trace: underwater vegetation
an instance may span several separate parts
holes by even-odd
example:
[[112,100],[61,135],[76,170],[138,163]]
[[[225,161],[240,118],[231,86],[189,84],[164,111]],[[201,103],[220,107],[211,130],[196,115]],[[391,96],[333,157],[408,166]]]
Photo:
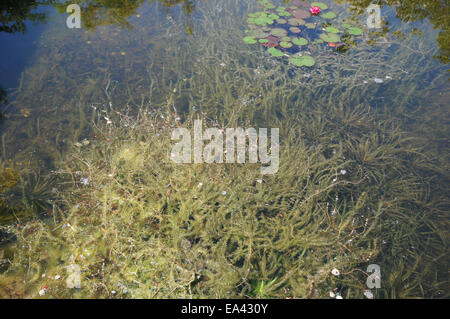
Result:
[[[361,106],[354,111],[339,106],[328,109],[326,118],[320,113],[282,125],[281,166],[277,175],[260,177],[257,165],[177,165],[169,160],[171,125],[178,115],[169,111],[142,110],[138,116],[109,113],[110,124],[104,122],[101,111],[93,124],[96,138],[82,146],[75,146],[64,161],[66,169],[60,172],[71,183],[70,192],[60,192],[65,209],[60,209],[54,222],[37,220],[16,228],[8,228],[18,239],[8,250],[9,262],[0,281],[16,280],[27,283],[15,287],[14,293],[36,298],[45,285],[45,297],[69,297],[186,298],[217,297],[328,298],[331,292],[350,298],[362,298],[366,292],[367,264],[378,263],[383,268],[383,287],[373,292],[376,298],[423,297],[425,292],[434,291],[433,296],[445,295],[446,276],[424,261],[433,258],[445,262],[448,239],[442,225],[432,222],[426,211],[432,207],[425,197],[426,188],[417,170],[423,160],[418,148],[411,146],[411,139],[390,121],[376,120],[375,114],[364,111]],[[81,269],[79,288],[71,288],[67,282],[74,264]],[[11,285],[3,284],[2,294],[9,297]],[[406,158],[417,157],[417,161],[404,162]],[[349,127],[357,127],[358,133],[350,132]],[[191,120],[187,118],[184,125],[189,127]]]
[[[13,109],[2,133],[2,157],[5,162],[1,191],[7,211],[0,227],[0,297],[64,298],[69,297],[108,298],[328,298],[339,295],[345,298],[366,298],[367,265],[380,264],[382,277],[381,288],[371,290],[375,298],[448,298],[448,184],[448,156],[446,114],[448,103],[444,92],[448,84],[439,64],[428,59],[435,51],[428,36],[420,43],[414,38],[403,40],[389,37],[374,46],[362,38],[343,55],[324,43],[310,48],[315,65],[304,69],[272,56],[267,47],[242,43],[249,13],[262,12],[257,3],[242,6],[241,0],[198,2],[196,9],[201,18],[193,19],[192,36],[187,37],[184,24],[157,17],[155,5],[141,13],[154,17],[156,27],[137,20],[133,32],[110,26],[99,27],[98,33],[76,33],[68,45],[59,30],[47,31],[35,61],[24,73],[19,89],[13,93]],[[190,127],[195,119],[201,119],[209,127],[280,127],[280,169],[275,176],[260,176],[259,165],[179,165],[170,161],[171,133],[175,127]],[[40,175],[30,168],[48,165],[48,174]],[[334,34],[337,24],[318,34]]]

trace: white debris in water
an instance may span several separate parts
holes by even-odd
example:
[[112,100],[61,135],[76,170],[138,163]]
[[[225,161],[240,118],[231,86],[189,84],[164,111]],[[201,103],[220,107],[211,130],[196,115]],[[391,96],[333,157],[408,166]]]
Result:
[[222,191],[221,194],[223,195],[227,195],[227,192],[226,191]]
[[331,273],[335,276],[339,276],[340,275],[340,271],[336,268],[332,269]]
[[373,80],[377,83],[384,83],[384,80],[380,78],[376,78]]
[[89,183],[89,179],[87,178],[83,178],[82,177],[81,182],[83,185],[88,185]]
[[39,291],[39,295],[42,296],[46,294],[47,289],[42,289]]
[[348,172],[347,171],[343,169],[339,172],[343,175],[344,175]]
[[343,298],[339,293],[336,297],[336,299],[343,299]]
[[60,279],[60,275],[57,275],[53,278],[56,280]]
[[257,179],[256,182],[261,184],[263,181],[262,179]]
[[332,290],[331,292],[330,290],[329,295],[331,298],[335,298],[336,296],[336,295]]

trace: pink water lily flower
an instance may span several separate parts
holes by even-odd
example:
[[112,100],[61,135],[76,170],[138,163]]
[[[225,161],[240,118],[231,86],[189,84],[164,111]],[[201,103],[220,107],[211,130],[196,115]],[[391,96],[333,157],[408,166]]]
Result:
[[310,11],[312,15],[318,15],[321,11],[320,7],[316,6],[314,6],[310,8]]

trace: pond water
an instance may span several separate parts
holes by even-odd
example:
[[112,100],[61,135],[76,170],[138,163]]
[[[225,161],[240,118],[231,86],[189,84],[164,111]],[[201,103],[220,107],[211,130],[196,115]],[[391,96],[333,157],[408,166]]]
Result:
[[[12,239],[12,225],[49,219],[40,213],[56,208],[55,189],[62,189],[69,183],[58,174],[71,165],[69,156],[96,142],[96,126],[116,126],[114,115],[138,116],[144,110],[158,114],[175,114],[169,127],[188,125],[193,118],[201,118],[219,127],[280,127],[281,161],[283,166],[283,145],[292,131],[300,137],[299,145],[305,143],[331,157],[337,151],[350,166],[338,170],[352,180],[353,186],[346,189],[347,202],[356,201],[364,193],[377,194],[373,200],[388,200],[382,215],[373,216],[374,220],[383,219],[365,247],[377,250],[377,259],[353,265],[365,272],[368,264],[380,264],[382,273],[381,288],[372,290],[380,298],[411,297],[448,298],[448,264],[449,116],[450,93],[448,77],[449,31],[449,9],[446,1],[382,1],[367,12],[371,1],[325,0],[320,2],[261,0],[158,1],[130,0],[129,1],[81,1],[81,28],[68,28],[68,1],[49,4],[27,1],[1,7],[0,52],[0,140],[0,195],[3,250],[0,260],[13,264],[18,239]],[[328,290],[354,297],[368,297],[364,285],[354,293],[350,275],[334,286],[330,283],[315,294],[294,295],[305,297],[327,297]],[[34,280],[31,288],[24,288],[11,279],[0,292],[0,296],[39,296],[41,282]],[[23,198],[36,197],[43,196],[35,217],[16,215],[27,207]],[[238,289],[230,295],[257,296],[259,278],[249,279],[249,291]],[[279,270],[262,276],[260,282],[269,282],[285,275]],[[278,291],[259,295],[282,297],[281,291],[295,291],[292,282]],[[274,190],[284,183],[282,174],[270,187]],[[14,267],[8,265],[0,269],[5,274]],[[319,13],[311,15],[310,7],[318,7]],[[197,296],[216,297],[212,291]],[[16,268],[10,278],[22,276]],[[352,267],[340,271],[352,274]],[[56,297],[66,295],[58,290]],[[88,292],[87,297],[99,296]]]

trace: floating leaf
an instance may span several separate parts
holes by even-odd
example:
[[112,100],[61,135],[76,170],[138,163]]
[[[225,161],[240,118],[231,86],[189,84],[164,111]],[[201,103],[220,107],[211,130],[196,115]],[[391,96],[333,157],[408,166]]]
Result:
[[273,24],[273,19],[271,19],[268,17],[259,17],[254,20],[254,24],[261,25],[269,24]]
[[323,10],[324,10],[328,9],[328,5],[322,2],[313,2],[312,1],[311,6],[316,6],[322,9]]
[[279,50],[275,48],[269,48],[268,51],[271,55],[275,57],[279,57],[283,56],[283,52],[282,52]]
[[286,11],[282,11],[277,13],[279,14],[277,15],[282,16],[291,16],[291,13]]
[[296,0],[292,0],[292,4],[298,7],[310,8],[311,6],[311,4],[307,1]]
[[315,24],[311,23],[306,23],[305,26],[310,29],[313,29],[317,26]]
[[280,46],[284,48],[291,48],[293,46],[292,43],[284,41],[280,43]]
[[288,21],[289,24],[293,26],[305,25],[305,20],[297,18],[290,18]]
[[339,33],[339,30],[337,28],[329,26],[330,27],[326,27],[325,30],[330,33]]
[[246,42],[248,44],[254,44],[258,42],[251,36],[248,36],[243,38],[244,42]]
[[276,20],[278,24],[286,24],[287,22],[288,21],[282,18],[281,18]]
[[297,27],[291,27],[289,30],[293,33],[300,33],[301,31],[301,29]]
[[282,28],[275,28],[273,29],[272,29],[270,33],[275,36],[280,37],[286,36],[288,32],[288,31]]
[[302,46],[308,44],[308,40],[307,40],[304,38],[296,38],[292,41],[295,45]]
[[357,27],[350,27],[348,30],[349,33],[353,35],[359,35],[363,34],[363,30]]
[[280,38],[272,35],[270,35],[266,38],[270,41],[273,42],[278,42],[276,43],[280,42]]
[[256,30],[252,30],[249,32],[249,36],[259,39],[260,38],[266,38],[269,34],[265,32],[261,29],[254,29]]
[[273,48],[278,46],[278,42],[274,42],[270,41],[266,43],[261,43],[262,46],[269,48]]
[[273,9],[277,7],[269,1],[259,1],[259,3],[261,3],[264,7],[266,9]]
[[321,34],[320,37],[323,41],[328,42],[334,43],[335,42],[339,42],[340,40],[340,36],[336,34],[330,33],[326,34]]
[[333,11],[329,11],[321,15],[322,18],[327,19],[334,19],[336,17],[336,13],[332,12]]
[[269,43],[269,40],[267,39],[259,39],[258,42],[263,44],[264,43]]
[[292,12],[292,15],[296,18],[302,19],[306,19],[310,17],[311,17],[311,13],[308,11],[301,9],[297,9]]
[[300,67],[302,66],[306,66],[310,67],[314,65],[315,63],[315,61],[313,57],[309,56],[296,56],[289,59],[290,63],[292,63],[292,64]]

